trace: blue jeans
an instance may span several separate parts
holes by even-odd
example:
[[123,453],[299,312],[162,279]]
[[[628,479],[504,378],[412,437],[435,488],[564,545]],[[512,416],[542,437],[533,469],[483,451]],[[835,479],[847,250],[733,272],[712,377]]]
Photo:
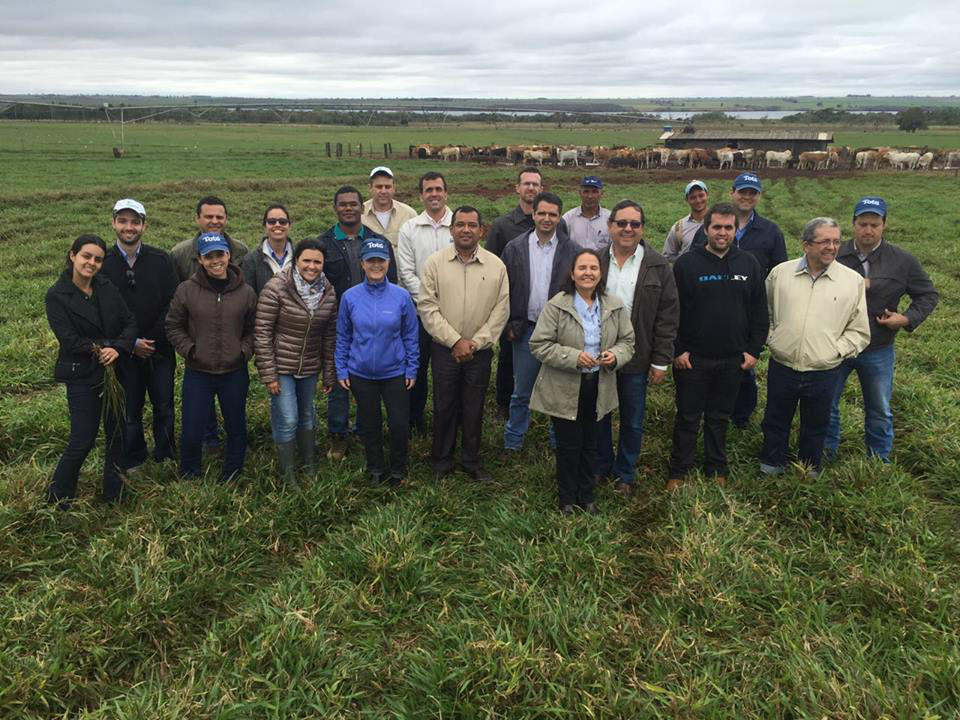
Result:
[[270,411],[272,436],[275,443],[286,443],[295,441],[297,429],[312,430],[315,426],[315,418],[314,399],[318,378],[315,374],[302,378],[297,378],[292,375],[279,375],[277,379],[280,386],[280,395],[270,395]]
[[529,407],[530,397],[541,365],[530,352],[529,341],[535,326],[528,324],[522,335],[512,342],[512,353],[514,376],[514,389],[510,399],[509,418],[504,431],[504,447],[511,450],[521,450],[524,438],[529,427],[531,415]]
[[137,467],[146,461],[148,454],[143,425],[143,411],[147,393],[152,404],[154,451],[154,459],[158,461],[175,457],[174,426],[174,379],[176,367],[175,355],[156,352],[150,359],[144,359],[133,356],[122,358],[116,369],[126,395],[125,446],[125,468]]
[[621,373],[617,372],[617,386],[620,421],[617,453],[614,458],[612,439],[612,412],[601,420],[597,456],[596,475],[603,477],[615,475],[618,482],[634,484],[636,462],[641,449],[643,434],[647,385],[647,373]]
[[182,414],[180,471],[183,475],[196,476],[201,475],[202,442],[211,404],[215,396],[219,402],[227,438],[221,479],[226,480],[242,470],[247,446],[247,432],[245,408],[249,383],[247,365],[224,374],[214,374],[185,368],[182,386]]
[[841,363],[836,392],[834,396],[824,449],[830,455],[836,454],[840,438],[840,401],[846,381],[851,372],[856,371],[859,379],[863,396],[865,420],[865,443],[867,454],[888,462],[893,443],[894,432],[891,405],[895,357],[894,344],[863,352],[856,358],[847,360]]
[[789,439],[792,421],[799,403],[800,418],[797,460],[819,470],[831,407],[836,390],[840,367],[821,371],[797,371],[770,359],[767,378],[767,405],[762,423],[763,441],[761,452],[761,463],[776,468],[784,468],[788,459]]
[[331,392],[327,397],[327,418],[328,432],[330,436],[346,437],[349,431],[350,392],[341,387],[339,383],[335,383]]

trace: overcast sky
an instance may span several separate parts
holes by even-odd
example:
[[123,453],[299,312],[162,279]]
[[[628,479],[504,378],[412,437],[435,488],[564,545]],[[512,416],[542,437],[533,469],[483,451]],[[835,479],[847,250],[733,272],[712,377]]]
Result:
[[64,0],[0,0],[0,93],[93,93],[297,97],[603,97],[843,95],[849,93],[939,95],[960,94],[960,52],[957,40],[960,6],[957,1],[890,0],[716,1],[707,3],[565,0],[538,3],[497,0],[417,3],[398,0],[291,0],[287,2],[146,0],[111,2]]

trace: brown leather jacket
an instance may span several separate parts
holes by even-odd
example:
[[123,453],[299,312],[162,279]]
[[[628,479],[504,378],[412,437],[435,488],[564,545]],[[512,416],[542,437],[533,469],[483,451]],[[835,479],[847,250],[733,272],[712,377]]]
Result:
[[245,282],[238,268],[231,264],[228,268],[229,283],[223,293],[217,293],[208,282],[206,272],[201,268],[178,287],[166,316],[165,327],[167,337],[178,353],[185,358],[185,366],[191,369],[212,374],[223,374],[234,371],[246,364],[254,353],[253,331],[257,298],[255,292]]
[[325,279],[325,287],[320,303],[312,315],[297,291],[292,273],[293,268],[289,266],[268,281],[261,291],[257,305],[255,328],[256,367],[263,383],[275,382],[279,375],[306,376],[323,371],[323,385],[329,387],[336,382],[334,362],[336,335],[337,298],[332,284]]

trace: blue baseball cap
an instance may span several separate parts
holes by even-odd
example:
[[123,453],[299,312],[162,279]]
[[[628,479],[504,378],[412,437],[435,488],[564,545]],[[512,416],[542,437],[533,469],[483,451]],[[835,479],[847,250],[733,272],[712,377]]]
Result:
[[685,187],[684,192],[684,197],[688,196],[691,191],[696,188],[702,189],[705,193],[709,191],[705,182],[697,179],[690,181]]
[[204,256],[214,251],[220,250],[230,253],[229,245],[223,236],[217,233],[208,232],[201,234],[196,243],[197,247],[197,251],[199,255]]
[[874,213],[886,218],[887,214],[887,206],[883,198],[875,196],[867,196],[860,199],[856,205],[854,211],[854,217],[867,213]]
[[386,260],[390,258],[389,250],[387,246],[387,241],[379,237],[371,237],[363,241],[360,251],[360,256],[361,260],[366,260],[374,258],[378,258]]
[[581,187],[591,187],[601,189],[604,187],[602,180],[597,176],[584,176],[580,184]]
[[734,181],[732,187],[734,191],[746,188],[755,189],[758,193],[762,191],[762,186],[759,177],[751,173],[741,173]]

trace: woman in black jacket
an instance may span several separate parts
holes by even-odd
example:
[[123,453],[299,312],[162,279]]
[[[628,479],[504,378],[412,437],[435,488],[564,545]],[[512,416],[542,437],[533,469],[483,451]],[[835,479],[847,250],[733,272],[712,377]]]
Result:
[[48,322],[60,345],[54,375],[56,381],[65,382],[71,427],[68,445],[59,462],[47,491],[47,501],[67,506],[74,497],[81,466],[96,442],[102,416],[106,442],[106,449],[103,474],[103,498],[110,502],[119,500],[123,487],[120,469],[123,464],[122,418],[116,417],[109,405],[103,408],[104,368],[115,363],[121,352],[130,354],[137,336],[136,322],[117,288],[106,279],[98,276],[106,251],[104,240],[94,235],[82,235],[75,240],[67,256],[66,266],[58,281],[47,291],[45,303]]

